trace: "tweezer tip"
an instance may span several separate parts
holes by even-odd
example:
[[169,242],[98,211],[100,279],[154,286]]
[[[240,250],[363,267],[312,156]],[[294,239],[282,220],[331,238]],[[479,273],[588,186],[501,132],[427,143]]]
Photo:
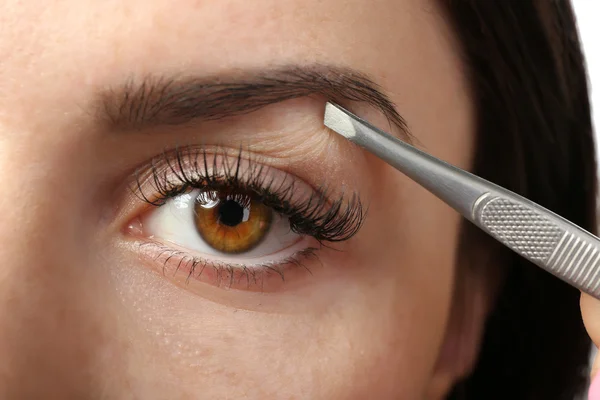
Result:
[[325,126],[348,139],[350,139],[356,135],[356,131],[351,117],[340,107],[327,101],[325,108],[324,121]]

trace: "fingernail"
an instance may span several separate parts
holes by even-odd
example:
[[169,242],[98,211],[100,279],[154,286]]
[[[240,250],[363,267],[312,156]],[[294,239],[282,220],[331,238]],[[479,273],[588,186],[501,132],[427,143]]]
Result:
[[600,400],[600,373],[596,373],[596,374],[593,379],[589,389],[588,396],[588,400]]

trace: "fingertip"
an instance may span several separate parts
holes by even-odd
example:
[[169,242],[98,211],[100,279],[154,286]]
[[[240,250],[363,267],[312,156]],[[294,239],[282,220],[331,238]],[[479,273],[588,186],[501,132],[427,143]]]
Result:
[[594,342],[597,346],[600,344],[600,301],[588,295],[584,294],[581,297],[580,303],[583,320],[589,335]]

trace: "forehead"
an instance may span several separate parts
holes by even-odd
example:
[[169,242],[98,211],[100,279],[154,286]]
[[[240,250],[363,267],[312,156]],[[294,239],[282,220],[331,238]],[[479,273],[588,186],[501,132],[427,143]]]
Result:
[[[82,90],[91,85],[103,85],[132,74],[179,73],[192,70],[215,74],[220,70],[252,67],[257,68],[274,64],[322,62],[356,66],[381,79],[414,69],[414,65],[432,61],[430,55],[445,39],[439,33],[442,19],[428,1],[418,0],[252,0],[186,1],[158,0],[58,0],[41,2],[34,0],[7,0],[0,5],[0,93],[11,93],[13,102],[19,92],[37,84],[72,87],[76,85]],[[431,50],[423,51],[423,46],[438,43]]]
[[[54,0],[41,3],[35,0],[7,0],[1,5],[2,49],[14,54],[15,46],[23,51],[49,49],[58,45],[79,45],[85,43],[89,52],[92,44],[104,56],[110,58],[133,52],[137,55],[169,56],[172,51],[184,50],[196,53],[228,43],[218,54],[220,62],[250,56],[259,57],[276,53],[283,57],[295,54],[314,54],[314,49],[352,43],[361,46],[389,34],[401,36],[402,31],[414,31],[429,11],[422,0],[331,0],[327,1],[309,0],[218,0],[199,1],[183,0],[178,1],[160,0]],[[348,36],[340,37],[341,32]]]
[[359,71],[380,85],[405,118],[414,136],[438,156],[452,161],[455,153],[464,153],[464,140],[440,140],[441,137],[460,138],[471,131],[471,109],[465,82],[451,31],[435,0],[178,0],[54,0],[41,2],[37,0],[6,0],[0,3],[0,142],[8,137],[26,146],[33,142],[42,149],[47,146],[64,151],[85,141],[98,128],[88,122],[99,93],[134,78],[192,75],[216,77],[250,69],[256,71],[284,65],[334,65]]

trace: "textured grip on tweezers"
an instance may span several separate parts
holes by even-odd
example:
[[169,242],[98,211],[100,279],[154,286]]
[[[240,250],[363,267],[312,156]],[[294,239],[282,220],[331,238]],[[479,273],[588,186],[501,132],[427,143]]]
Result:
[[598,264],[600,263],[600,250],[595,243],[563,227],[560,222],[554,221],[545,214],[539,212],[536,208],[511,199],[486,194],[479,199],[474,208],[474,215],[477,223],[494,237],[517,253],[550,272],[582,290],[588,291],[595,295],[600,295],[600,277]]

